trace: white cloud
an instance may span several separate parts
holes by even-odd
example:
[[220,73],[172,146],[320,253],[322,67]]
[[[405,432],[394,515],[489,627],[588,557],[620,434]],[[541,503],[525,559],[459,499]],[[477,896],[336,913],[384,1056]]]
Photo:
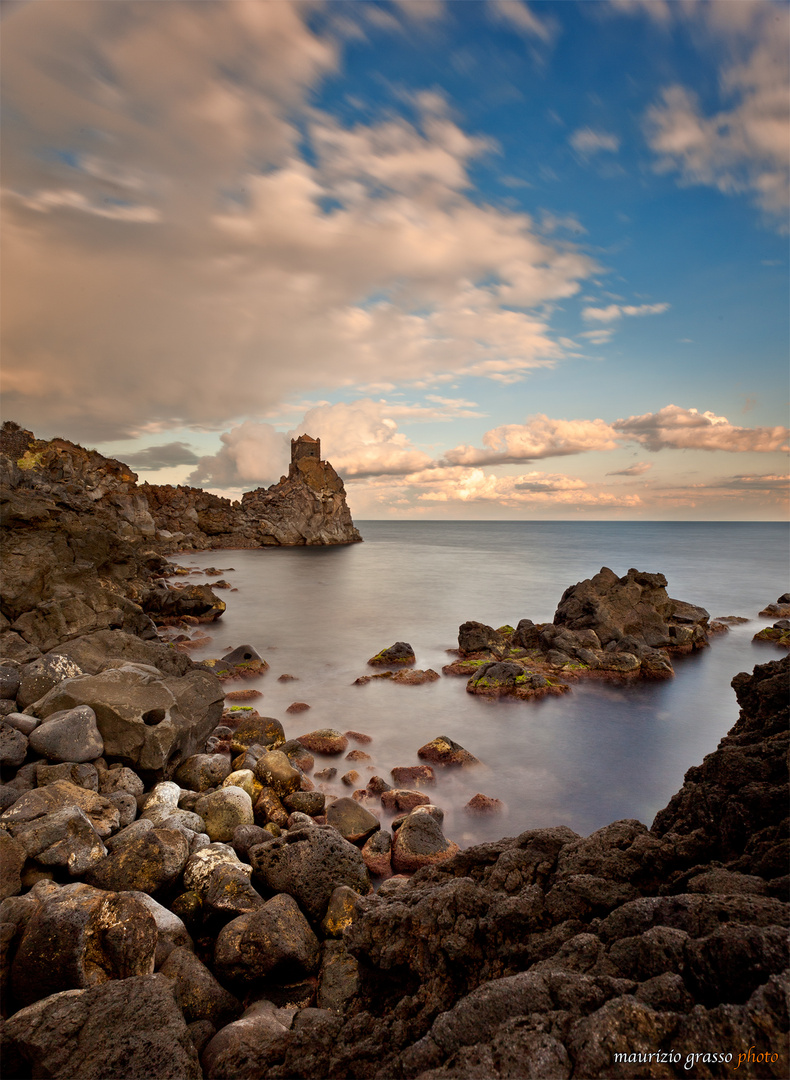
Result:
[[545,43],[551,42],[557,31],[556,25],[551,19],[538,17],[523,0],[488,0],[486,7],[490,17],[496,21],[505,23],[524,36],[537,38]]
[[603,151],[615,152],[619,149],[620,141],[618,137],[611,133],[603,131],[597,131],[587,127],[574,131],[569,138],[569,142],[573,149],[584,156],[589,156]]
[[736,452],[766,452],[787,451],[790,432],[786,427],[767,427],[743,428],[730,424],[727,418],[708,411],[700,413],[696,408],[686,409],[671,404],[658,411],[615,421],[612,426],[621,435],[638,442],[651,451],[673,448]]
[[665,303],[634,305],[622,305],[613,303],[603,308],[595,307],[585,307],[582,311],[582,316],[585,320],[602,322],[607,323],[616,321],[625,316],[635,316],[639,317],[663,313],[669,309],[670,305]]
[[598,345],[607,343],[613,335],[613,331],[605,329],[581,332],[579,336],[586,339],[593,345]]
[[485,433],[482,440],[487,449],[465,446],[459,446],[447,452],[444,459],[452,465],[470,465],[515,463],[593,451],[610,450],[617,447],[617,432],[602,420],[554,420],[543,414],[532,417],[523,425],[502,425]]
[[605,507],[638,507],[642,501],[638,495],[587,489],[586,483],[580,479],[562,474],[531,472],[517,476],[498,477],[478,469],[447,469],[419,477],[422,489],[417,501],[433,503],[494,503],[507,507],[521,507],[553,505],[582,508]]
[[[550,303],[572,296],[597,267],[590,255],[540,235],[530,216],[480,204],[470,190],[469,163],[494,149],[492,142],[464,131],[436,92],[417,96],[418,122],[391,116],[377,123],[347,127],[309,105],[310,91],[339,64],[337,45],[309,27],[310,4],[266,3],[145,5],[26,5],[5,20],[5,100],[13,114],[4,131],[11,197],[4,215],[6,408],[21,421],[45,430],[53,425],[83,439],[120,438],[148,426],[229,424],[243,416],[266,416],[285,397],[339,386],[423,383],[468,373],[508,384],[567,355],[550,330]],[[40,147],[68,148],[68,154],[41,155]]]
[[[790,56],[787,45],[790,32],[790,10],[787,5],[761,2],[685,3],[667,5],[647,4],[644,8],[663,21],[678,20],[693,24],[696,30],[726,50],[728,57],[721,67],[719,83],[720,108],[704,109],[693,92],[679,83],[665,87],[659,100],[647,111],[644,128],[650,148],[658,155],[657,171],[677,172],[681,183],[711,185],[726,194],[748,193],[768,215],[774,215],[784,229],[790,197]],[[621,0],[616,5],[625,11],[636,7]]]

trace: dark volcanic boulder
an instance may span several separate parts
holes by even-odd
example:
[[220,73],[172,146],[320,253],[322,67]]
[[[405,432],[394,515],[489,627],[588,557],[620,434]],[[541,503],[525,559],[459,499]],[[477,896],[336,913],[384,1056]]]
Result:
[[12,965],[12,989],[17,1004],[23,1006],[63,990],[84,988],[115,979],[122,979],[153,972],[157,940],[156,922],[144,903],[129,892],[108,892],[83,884],[73,884],[60,888],[42,902],[27,923]]
[[313,921],[319,922],[325,914],[332,893],[339,885],[347,885],[362,895],[370,891],[369,877],[360,850],[342,837],[336,829],[330,826],[315,826],[290,830],[284,835],[248,850],[255,878],[271,891],[287,893],[295,898]]
[[234,919],[221,930],[216,942],[214,960],[217,971],[221,977],[232,982],[255,982],[275,974],[282,978],[297,978],[315,971],[319,967],[320,949],[318,941],[295,900],[288,895],[278,894],[257,910]]
[[168,586],[163,583],[158,583],[144,594],[142,601],[143,609],[158,621],[186,616],[198,619],[202,622],[213,621],[221,616],[227,606],[215,594],[209,585],[189,585],[182,587]]
[[480,652],[492,652],[496,654],[501,653],[507,646],[508,642],[506,636],[488,625],[473,621],[464,622],[459,628],[458,639],[459,652],[462,657]]
[[4,1026],[2,1036],[4,1072],[7,1077],[44,1076],[57,1080],[106,1080],[122,1076],[124,1080],[201,1080],[202,1074],[197,1053],[177,1000],[175,982],[159,974],[147,974],[65,995],[54,995],[17,1012]]
[[384,666],[411,665],[415,663],[416,659],[414,651],[411,645],[400,641],[383,650],[368,660],[368,664],[375,666]]
[[104,744],[104,754],[144,771],[161,773],[202,748],[209,733],[218,723],[222,715],[223,695],[221,684],[207,671],[196,668],[179,678],[158,677],[145,669],[130,664],[96,674],[63,680],[35,705],[35,714],[43,719],[59,711],[87,705],[93,709]]
[[[119,661],[147,664],[157,668],[166,676],[179,676],[185,674],[196,666],[188,656],[173,646],[156,641],[145,640],[121,630],[101,630],[70,640],[57,647],[57,653],[48,653],[45,659],[59,654],[79,666],[81,671],[72,674],[88,673],[96,674]],[[32,700],[42,696],[47,691],[42,690]]]
[[667,597],[665,576],[631,569],[622,579],[605,567],[593,577],[568,588],[563,594],[554,617],[554,624],[572,630],[592,629],[603,646],[629,636],[635,637],[651,649],[671,647],[688,649],[706,644],[709,615],[704,609]]

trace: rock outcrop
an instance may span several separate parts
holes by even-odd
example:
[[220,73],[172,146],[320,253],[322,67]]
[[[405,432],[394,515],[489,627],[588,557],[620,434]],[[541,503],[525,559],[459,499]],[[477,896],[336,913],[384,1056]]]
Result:
[[527,699],[568,692],[569,682],[582,677],[617,679],[636,677],[659,679],[673,676],[671,654],[686,653],[706,647],[711,629],[706,609],[670,598],[666,591],[667,581],[663,574],[630,570],[621,578],[604,566],[597,575],[568,588],[561,598],[552,623],[536,624],[526,617],[515,626],[492,627],[472,621],[460,625],[458,639],[458,660],[442,668],[445,674],[468,675],[467,692],[490,697],[506,696]]

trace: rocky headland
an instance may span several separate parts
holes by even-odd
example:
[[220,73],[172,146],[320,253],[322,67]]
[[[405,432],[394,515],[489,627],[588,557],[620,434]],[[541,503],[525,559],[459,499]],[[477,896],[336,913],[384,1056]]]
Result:
[[[4,583],[0,635],[0,900],[0,1045],[4,1077],[62,1080],[255,1080],[373,1078],[785,1077],[789,1074],[787,1005],[788,843],[787,771],[790,658],[769,662],[733,679],[741,717],[651,825],[621,820],[584,838],[561,825],[462,850],[442,834],[442,813],[428,795],[438,769],[476,766],[470,753],[441,735],[419,749],[420,761],[356,788],[357,772],[346,773],[350,797],[333,799],[320,789],[334,762],[365,762],[367,735],[320,728],[288,740],[280,720],[259,714],[241,680],[267,667],[249,644],[213,662],[194,664],[185,646],[164,640],[221,617],[224,605],[208,586],[173,587],[167,557],[174,534],[127,468],[59,439],[43,444],[11,426],[3,430]],[[458,664],[514,664],[513,687],[525,673],[546,678],[664,676],[673,651],[704,647],[710,628],[707,612],[668,598],[662,575],[604,571],[565,592],[552,624],[460,628]],[[407,677],[415,654],[399,641],[370,660]],[[196,548],[239,532],[205,532],[195,494]],[[495,812],[497,800],[478,795],[472,811]],[[317,456],[295,472],[326,469]],[[395,815],[389,829],[381,828],[380,810]]]

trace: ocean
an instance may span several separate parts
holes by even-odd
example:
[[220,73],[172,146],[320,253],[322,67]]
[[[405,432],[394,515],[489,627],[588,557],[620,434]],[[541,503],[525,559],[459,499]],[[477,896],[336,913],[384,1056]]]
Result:
[[[685,771],[712,751],[739,715],[730,682],[737,673],[784,655],[778,647],[752,643],[752,634],[772,621],[757,613],[789,588],[788,527],[782,523],[649,523],[357,521],[365,543],[339,547],[280,548],[184,553],[176,561],[185,567],[222,569],[235,590],[217,592],[228,606],[221,620],[205,629],[213,640],[192,657],[220,656],[230,647],[250,643],[269,663],[270,669],[261,679],[227,688],[259,688],[258,711],[281,720],[289,739],[323,726],[369,734],[371,762],[355,763],[326,758],[315,765],[338,767],[337,778],[319,785],[330,795],[350,795],[339,776],[356,767],[362,787],[374,773],[390,779],[391,767],[418,764],[417,749],[440,734],[457,741],[482,762],[478,768],[440,771],[430,796],[445,812],[444,833],[463,847],[533,828],[565,824],[584,836],[618,818],[636,818],[647,825],[682,784]],[[447,676],[424,686],[402,686],[382,680],[359,686],[353,680],[372,671],[366,660],[398,640],[412,644],[419,667],[437,670],[452,660],[460,623],[473,619],[496,627],[521,620],[550,621],[565,588],[596,573],[604,565],[622,576],[630,568],[666,574],[669,596],[704,606],[713,617],[737,615],[751,620],[711,639],[711,647],[691,656],[674,658],[674,680],[626,683],[577,682],[569,694],[537,702],[485,701],[465,693],[465,678]],[[471,816],[463,807],[478,792],[501,799],[505,811],[488,817]],[[285,709],[296,700],[309,704],[311,710],[290,716]],[[283,672],[299,681],[277,682]],[[213,582],[197,574],[185,580]]]

